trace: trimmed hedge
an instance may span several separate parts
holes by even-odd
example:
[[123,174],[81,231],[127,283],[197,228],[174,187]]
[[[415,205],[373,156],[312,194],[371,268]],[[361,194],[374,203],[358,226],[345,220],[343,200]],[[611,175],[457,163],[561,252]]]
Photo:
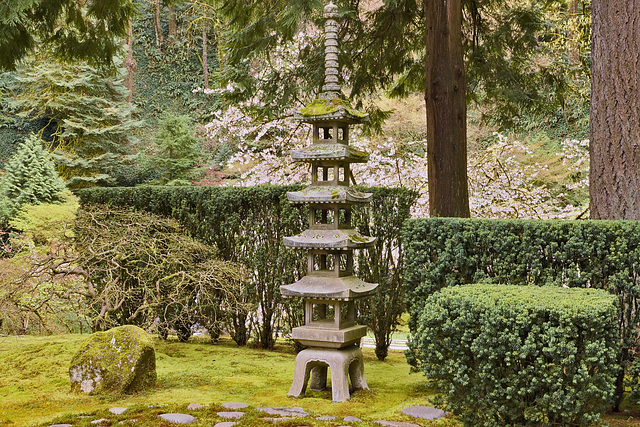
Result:
[[[280,328],[286,329],[300,325],[303,320],[300,300],[282,299],[279,290],[280,285],[297,281],[306,271],[306,252],[287,249],[283,245],[283,237],[296,234],[307,228],[308,210],[290,205],[285,192],[299,190],[301,185],[290,186],[218,187],[168,187],[144,186],[129,188],[94,188],[81,190],[77,193],[83,204],[105,204],[130,207],[177,219],[194,238],[217,247],[221,259],[243,263],[252,276],[247,287],[246,300],[254,304],[259,313],[260,322],[254,324],[258,346],[269,347],[273,346],[276,330]],[[379,314],[361,319],[373,327],[380,345],[385,347],[375,350],[380,356],[385,355],[388,342],[384,339],[396,325],[403,308],[401,277],[403,259],[400,244],[401,228],[418,196],[416,192],[401,188],[358,188],[373,193],[371,209],[355,208],[353,217],[354,225],[364,233],[378,237],[375,247],[368,251],[359,251],[357,265],[364,280],[380,283],[380,292],[364,304]],[[247,341],[246,319],[239,315],[233,322],[234,339],[241,344]]]
[[479,284],[444,288],[426,299],[412,343],[416,351],[411,354],[429,379],[434,379],[439,392],[444,393],[448,408],[467,426],[521,426],[572,425],[587,426],[599,423],[600,415],[613,396],[617,367],[618,329],[613,319],[617,312],[617,298],[605,291],[593,289],[573,289],[551,286],[526,286]]
[[[405,288],[410,314],[410,329],[416,331],[428,296],[440,289],[448,286],[484,282],[535,285],[553,284],[575,287],[604,289],[617,296],[619,301],[617,320],[621,337],[618,356],[620,369],[616,384],[616,399],[613,407],[618,407],[623,396],[625,372],[637,371],[632,365],[637,363],[640,319],[638,309],[640,305],[640,221],[557,221],[460,219],[433,218],[406,221],[402,237],[405,253]],[[634,375],[631,382],[625,385],[635,387],[638,383],[638,376]]]

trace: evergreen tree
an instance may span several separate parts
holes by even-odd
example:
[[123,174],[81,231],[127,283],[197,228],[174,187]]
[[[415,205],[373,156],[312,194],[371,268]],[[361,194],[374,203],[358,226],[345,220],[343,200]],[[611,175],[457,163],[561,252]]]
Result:
[[125,162],[129,161],[133,143],[131,135],[141,124],[132,118],[132,108],[127,101],[128,90],[123,83],[124,70],[121,66],[114,69],[97,68],[82,62],[72,64],[61,62],[48,54],[41,52],[25,61],[16,74],[17,85],[14,89],[16,94],[10,104],[23,116],[33,119],[45,119],[52,137],[51,145],[54,149],[54,157],[61,175],[71,188],[92,185],[112,185],[116,182],[114,176]]
[[152,161],[163,174],[162,183],[168,185],[190,185],[189,179],[194,175],[194,167],[199,157],[198,140],[193,133],[193,125],[189,116],[183,115],[176,115],[167,114],[158,122],[158,130],[154,136],[154,141],[158,149],[158,153],[152,157]]
[[34,135],[30,135],[20,146],[18,150],[6,165],[5,173],[0,180],[0,222],[6,223],[13,218],[22,206],[26,204],[53,203],[61,200],[61,192],[66,189],[64,183],[55,170],[53,161],[49,158],[48,153],[43,147],[42,141]]
[[0,69],[13,70],[17,63],[33,50],[37,44],[55,53],[58,58],[88,60],[97,63],[110,65],[113,57],[121,46],[120,38],[126,35],[129,18],[133,16],[135,9],[131,0],[89,0],[85,1],[65,0],[2,0],[0,4]]

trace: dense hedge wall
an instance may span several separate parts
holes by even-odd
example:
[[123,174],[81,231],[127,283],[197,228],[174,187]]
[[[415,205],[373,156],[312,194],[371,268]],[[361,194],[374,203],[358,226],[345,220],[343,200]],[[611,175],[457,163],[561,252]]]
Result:
[[[617,379],[615,407],[619,406],[624,389],[624,372],[634,372],[639,339],[640,267],[640,222],[628,221],[554,221],[455,219],[433,218],[406,221],[402,237],[405,253],[405,287],[411,316],[410,325],[412,332],[416,330],[428,296],[446,286],[485,282],[531,285],[552,284],[577,287],[605,289],[619,298],[619,308],[617,318],[621,339],[618,357],[621,370]],[[633,378],[632,387],[638,384],[637,378]]]
[[[253,277],[248,285],[246,298],[259,312],[259,322],[254,324],[258,345],[271,348],[277,329],[294,327],[302,323],[301,300],[283,300],[279,292],[279,285],[293,282],[306,273],[306,252],[286,249],[282,243],[283,237],[296,234],[307,228],[308,210],[291,206],[286,198],[286,192],[303,188],[301,186],[211,187],[162,187],[144,186],[131,188],[97,188],[81,190],[78,194],[83,204],[105,204],[127,206],[175,218],[196,238],[217,247],[221,258],[245,264]],[[366,316],[362,319],[372,326],[377,337],[388,337],[392,328],[396,325],[403,306],[401,290],[402,254],[400,247],[401,228],[418,193],[405,189],[375,188],[362,189],[373,193],[371,209],[359,208],[354,211],[354,223],[363,233],[379,237],[373,250],[360,251],[357,265],[364,280],[381,282],[379,294],[363,304],[363,308],[376,310],[380,315]],[[234,320],[233,331],[238,342],[246,342],[245,319],[240,315]],[[379,357],[387,354],[385,346],[378,351]],[[389,345],[383,338],[377,343],[382,346]]]
[[414,360],[444,395],[449,409],[467,426],[502,427],[506,426],[595,425],[613,396],[617,367],[618,327],[612,320],[617,312],[617,298],[603,290],[566,288],[553,286],[527,286],[479,284],[444,288],[426,299],[413,340]]

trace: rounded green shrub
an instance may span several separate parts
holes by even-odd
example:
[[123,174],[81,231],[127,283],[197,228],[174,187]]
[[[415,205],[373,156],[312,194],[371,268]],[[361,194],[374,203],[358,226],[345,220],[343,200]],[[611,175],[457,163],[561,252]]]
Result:
[[617,322],[617,298],[602,290],[573,288],[479,284],[444,288],[427,299],[415,334],[412,339],[413,352],[407,352],[409,360],[432,380],[447,402],[447,408],[459,417],[466,426],[528,426],[569,425],[586,426],[598,423],[600,415],[613,398],[618,367],[616,358],[619,336]]

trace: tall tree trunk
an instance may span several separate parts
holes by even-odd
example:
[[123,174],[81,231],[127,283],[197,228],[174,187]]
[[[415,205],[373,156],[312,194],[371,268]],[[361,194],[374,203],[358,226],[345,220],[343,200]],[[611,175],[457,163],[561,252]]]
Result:
[[125,79],[125,85],[128,90],[127,101],[132,104],[133,94],[133,73],[136,66],[135,61],[133,57],[133,27],[132,20],[129,20],[128,36],[127,41],[127,58],[124,64],[127,71],[127,75]]
[[204,89],[209,89],[208,73],[207,42],[207,13],[206,6],[204,6],[203,13],[202,36],[202,61],[204,81]]
[[640,60],[638,54],[640,50],[640,8],[635,0],[592,0],[592,76],[590,138],[590,210],[592,219],[617,219],[640,220]]
[[155,0],[154,9],[154,26],[156,38],[156,46],[160,52],[163,41],[163,37],[161,23],[161,17],[160,19],[162,4],[162,0]]
[[425,93],[427,132],[428,184],[430,216],[459,217],[470,217],[468,197],[466,131],[466,77],[464,65],[462,39],[462,15],[461,0],[425,0],[426,44],[427,55],[426,66],[426,89]]
[[169,7],[169,13],[168,30],[168,34],[169,38],[172,38],[174,42],[177,38],[177,20],[176,7],[177,6],[173,5]]

